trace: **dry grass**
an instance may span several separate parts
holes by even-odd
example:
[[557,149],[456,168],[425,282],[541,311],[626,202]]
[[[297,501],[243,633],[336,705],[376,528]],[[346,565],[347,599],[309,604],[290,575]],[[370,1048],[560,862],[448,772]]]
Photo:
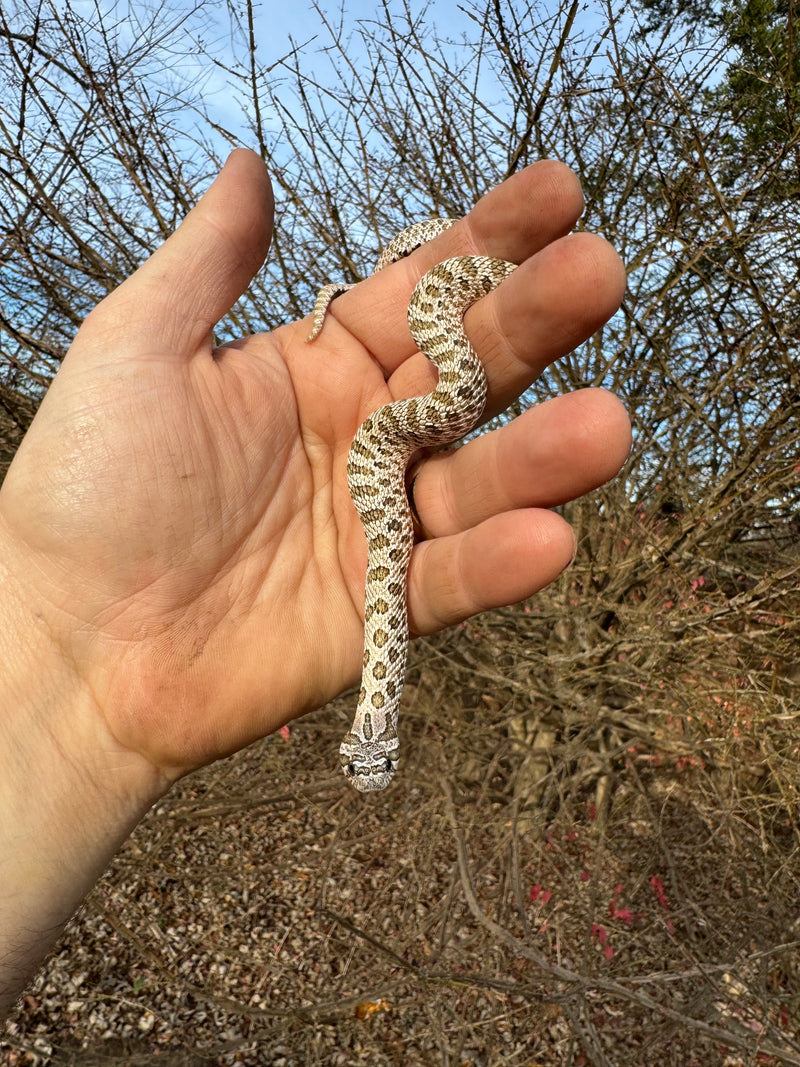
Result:
[[[289,730],[183,782],[141,825],[67,934],[15,1017],[1,1064],[73,1064],[476,1065],[769,1065],[800,1063],[800,894],[798,710],[780,691],[791,680],[775,670],[771,692],[743,662],[755,638],[724,619],[670,662],[638,607],[600,644],[589,639],[591,607],[575,607],[567,623],[557,607],[581,582],[580,558],[571,576],[527,606],[492,613],[434,640],[417,642],[407,692],[403,773],[387,794],[357,796],[335,770],[335,751],[353,704],[346,698]],[[678,603],[666,610],[659,633],[692,626],[692,608]],[[606,670],[602,700],[596,661],[601,654],[617,671]],[[627,652],[607,657],[609,639]],[[583,631],[579,654],[567,636]]]
[[[798,136],[746,151],[731,110],[706,92],[726,78],[731,44],[713,28],[640,34],[630,18],[599,9],[598,33],[577,25],[572,1],[543,21],[525,1],[477,7],[466,52],[425,22],[389,11],[359,27],[318,13],[308,41],[272,67],[231,21],[231,91],[272,169],[282,208],[270,262],[223,324],[220,336],[246,333],[306,312],[321,281],[371,270],[374,245],[415,218],[465,213],[491,184],[542,155],[570,161],[587,191],[583,226],[608,236],[631,269],[623,312],[537,384],[535,399],[594,384],[621,394],[635,423],[634,450],[623,478],[566,511],[582,547],[569,574],[526,606],[492,613],[415,647],[404,712],[402,774],[386,795],[356,796],[336,769],[336,751],[354,704],[347,697],[289,730],[185,781],[143,822],[72,925],[7,1030],[0,1064],[341,1065],[742,1067],[800,1063],[800,760],[797,463],[799,428],[796,195]],[[172,230],[216,168],[215,127],[196,84],[169,93],[153,74],[204,43],[165,10],[123,56],[112,13],[102,36],[92,26],[24,2],[13,26],[0,17],[6,85],[25,87],[25,105],[8,112],[4,139],[4,304],[9,310],[0,387],[0,474],[84,314]],[[478,65],[498,78],[490,101],[470,73]],[[69,212],[57,210],[63,176],[69,176]],[[62,141],[45,119],[57,101]],[[131,108],[146,106],[147,122],[130,121]],[[177,117],[199,119],[184,138]]]

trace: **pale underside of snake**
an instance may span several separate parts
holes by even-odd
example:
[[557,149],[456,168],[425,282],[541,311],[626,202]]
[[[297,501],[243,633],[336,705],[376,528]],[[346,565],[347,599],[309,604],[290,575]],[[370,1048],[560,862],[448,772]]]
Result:
[[[431,394],[390,403],[372,412],[358,429],[348,454],[347,485],[366,534],[368,554],[365,594],[363,667],[360,693],[354,722],[340,745],[340,760],[344,773],[359,792],[384,789],[394,777],[399,758],[398,717],[406,665],[409,636],[406,605],[406,577],[415,537],[406,486],[406,471],[412,457],[421,450],[452,444],[475,427],[483,412],[487,389],[486,374],[463,329],[463,315],[474,302],[494,290],[517,265],[490,257],[464,256],[441,261],[420,278],[408,305],[408,325],[415,344],[438,368],[438,384]],[[373,274],[445,231],[456,220],[434,219],[405,228],[383,250]],[[320,334],[330,301],[353,286],[332,284],[321,289],[314,308],[311,342]]]

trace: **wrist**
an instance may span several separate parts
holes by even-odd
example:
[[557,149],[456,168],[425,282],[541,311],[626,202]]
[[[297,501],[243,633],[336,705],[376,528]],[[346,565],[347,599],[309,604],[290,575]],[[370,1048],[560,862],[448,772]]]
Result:
[[110,735],[88,688],[76,673],[62,647],[52,635],[56,628],[51,607],[37,599],[36,589],[19,581],[25,564],[14,558],[14,546],[3,540],[0,561],[0,661],[4,666],[0,683],[0,1020],[51,946],[59,932],[148,807],[166,790],[168,783],[159,772],[139,756],[122,748]]

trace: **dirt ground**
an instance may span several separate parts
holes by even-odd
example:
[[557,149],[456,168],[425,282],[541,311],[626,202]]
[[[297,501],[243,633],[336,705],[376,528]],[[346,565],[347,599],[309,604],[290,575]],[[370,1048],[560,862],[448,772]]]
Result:
[[765,775],[763,759],[735,776],[719,757],[728,750],[713,736],[689,751],[684,731],[607,707],[583,723],[549,728],[525,703],[518,664],[504,676],[498,654],[507,614],[416,645],[404,710],[402,774],[386,793],[359,796],[336,770],[336,748],[353,709],[348,697],[277,735],[187,779],[141,823],[20,1003],[3,1038],[1,1065],[199,1065],[446,1065],[452,1067],[649,1064],[688,1067],[800,1064],[800,867],[796,817]]

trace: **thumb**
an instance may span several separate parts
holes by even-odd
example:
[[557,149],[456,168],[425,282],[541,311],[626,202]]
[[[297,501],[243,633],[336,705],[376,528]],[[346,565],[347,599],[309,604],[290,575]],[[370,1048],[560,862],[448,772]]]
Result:
[[88,342],[98,330],[103,333],[105,345],[113,344],[118,351],[130,351],[132,342],[138,351],[171,350],[177,356],[189,358],[204,348],[211,350],[213,327],[245,290],[266,257],[272,233],[274,203],[269,175],[260,157],[245,148],[233,151],[209,189],[165,243],[133,274],[92,311],[80,332]]

